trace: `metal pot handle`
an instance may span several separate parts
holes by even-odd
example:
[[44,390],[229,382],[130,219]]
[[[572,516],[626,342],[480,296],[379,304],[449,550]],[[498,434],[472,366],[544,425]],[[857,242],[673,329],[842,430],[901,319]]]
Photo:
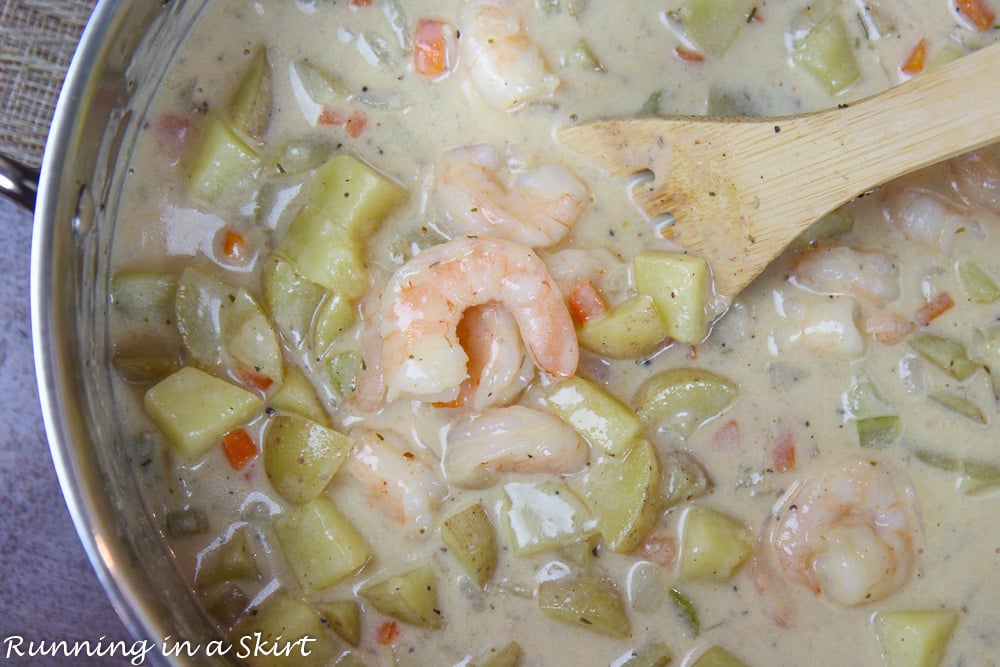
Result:
[[30,210],[34,209],[38,187],[39,171],[24,166],[0,154],[0,193],[9,197]]

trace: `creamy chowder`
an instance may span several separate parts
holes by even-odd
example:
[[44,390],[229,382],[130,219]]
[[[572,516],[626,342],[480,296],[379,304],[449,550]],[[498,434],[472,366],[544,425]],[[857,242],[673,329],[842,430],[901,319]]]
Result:
[[851,103],[993,42],[997,29],[992,0],[900,0],[767,3],[741,0],[612,3],[593,0],[215,0],[206,7],[162,83],[131,157],[112,250],[111,311],[117,386],[150,509],[198,598],[228,641],[285,648],[285,657],[249,650],[247,664],[426,665],[989,665],[1000,655],[1000,524],[993,523],[1000,473],[994,430],[1000,362],[1000,154],[986,149],[893,182],[823,218],[727,308],[711,293],[710,266],[669,242],[669,221],[648,219],[628,197],[631,186],[559,144],[556,130],[597,118],[647,114],[786,115]]

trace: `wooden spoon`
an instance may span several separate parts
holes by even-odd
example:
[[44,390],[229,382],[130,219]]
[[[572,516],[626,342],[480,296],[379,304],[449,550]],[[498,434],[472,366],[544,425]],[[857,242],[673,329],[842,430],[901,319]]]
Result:
[[698,117],[655,117],[605,120],[564,128],[557,134],[561,142],[619,176],[651,170],[654,178],[635,187],[634,200],[652,217],[672,214],[676,220],[667,229],[674,242],[705,257],[712,267],[717,292],[728,299],[735,297],[797,236],[825,213],[889,180],[1000,139],[1000,44],[993,45],[859,102],[826,111],[797,116],[749,119]]

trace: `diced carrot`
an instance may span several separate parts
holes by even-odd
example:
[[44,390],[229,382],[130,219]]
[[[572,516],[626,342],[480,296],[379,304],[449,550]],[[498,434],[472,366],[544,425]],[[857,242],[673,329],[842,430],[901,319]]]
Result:
[[245,429],[239,428],[224,435],[222,439],[222,448],[227,458],[234,470],[240,470],[245,467],[247,463],[257,455],[257,447],[250,436]]
[[921,327],[926,326],[938,317],[949,310],[954,306],[954,301],[948,292],[942,292],[919,308],[915,314],[914,321]]
[[568,298],[568,304],[571,316],[576,324],[582,324],[593,318],[605,315],[608,311],[608,304],[598,289],[591,281],[587,280],[577,284]]
[[983,32],[991,28],[996,18],[996,12],[990,0],[955,0],[955,7],[958,14],[977,31]]
[[324,107],[317,119],[317,123],[321,125],[335,126],[344,128],[348,135],[354,138],[358,137],[363,131],[367,125],[368,120],[366,115],[362,112],[358,111],[349,113],[343,110],[328,107]]
[[193,126],[189,118],[174,113],[164,113],[158,117],[155,127],[155,132],[159,146],[165,156],[171,160],[179,159],[184,151],[184,147],[193,133]]
[[229,258],[235,260],[240,260],[246,257],[249,251],[249,242],[245,236],[234,230],[230,229],[226,229],[223,236],[222,243],[222,252]]
[[673,51],[675,55],[682,60],[688,62],[701,62],[705,60],[705,56],[702,54],[696,51],[681,45],[679,45],[674,47]]
[[901,71],[905,74],[912,76],[918,74],[923,71],[926,63],[927,49],[928,44],[926,38],[921,38],[901,66]]
[[902,341],[916,328],[912,321],[906,319],[900,315],[889,311],[877,311],[865,322],[865,331],[873,336],[879,343],[893,345]]
[[413,60],[415,69],[418,73],[430,76],[438,76],[445,72],[449,66],[448,42],[446,38],[447,24],[438,20],[426,19],[420,19],[415,29]]
[[382,645],[388,645],[397,639],[400,634],[400,631],[396,622],[390,620],[379,624],[376,629],[376,641]]
[[353,8],[364,7],[372,5],[373,0],[349,0],[349,6]]
[[260,374],[251,369],[242,366],[239,370],[239,374],[244,384],[254,389],[264,392],[273,384],[273,380],[269,377]]
[[769,444],[768,451],[771,468],[776,472],[786,472],[794,468],[796,460],[795,442],[793,433],[786,425],[779,426]]
[[723,424],[712,436],[713,443],[720,449],[736,453],[742,449],[743,445],[743,439],[741,427],[735,419],[730,419]]

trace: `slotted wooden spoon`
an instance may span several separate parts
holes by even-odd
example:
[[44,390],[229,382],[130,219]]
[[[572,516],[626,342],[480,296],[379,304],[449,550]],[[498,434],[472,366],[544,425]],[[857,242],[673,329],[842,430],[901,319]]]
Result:
[[759,119],[692,117],[653,117],[604,120],[561,129],[557,137],[564,145],[594,160],[616,176],[651,171],[653,178],[635,187],[634,200],[652,217],[672,214],[675,219],[668,232],[678,244],[704,256],[712,268],[718,294],[730,299],[743,290],[797,235],[830,210],[887,181],[1000,139],[1000,47],[998,43],[862,101],[813,114]]

